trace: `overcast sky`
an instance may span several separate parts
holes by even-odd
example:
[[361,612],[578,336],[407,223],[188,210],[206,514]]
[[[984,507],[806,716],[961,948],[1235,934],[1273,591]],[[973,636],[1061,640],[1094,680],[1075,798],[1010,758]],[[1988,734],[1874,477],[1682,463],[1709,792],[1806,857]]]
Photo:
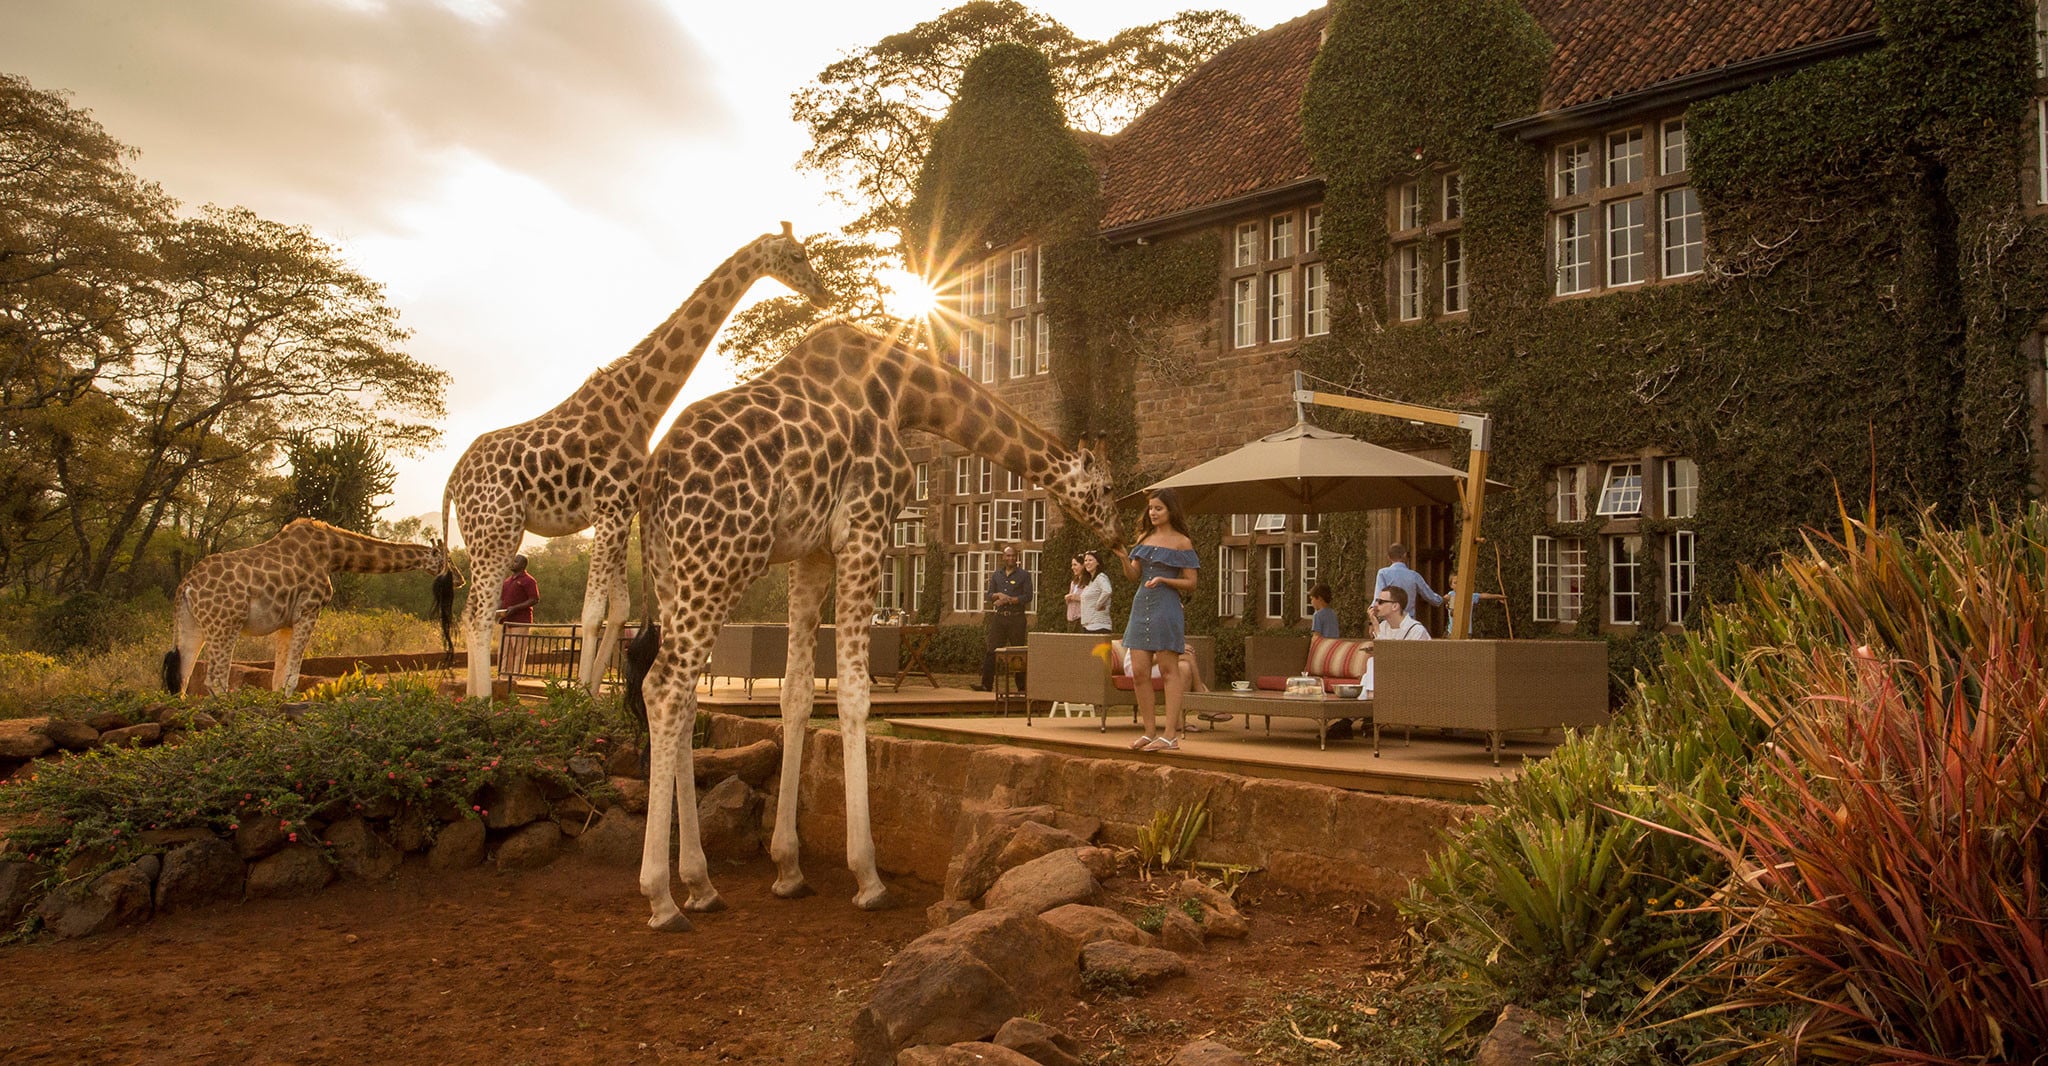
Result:
[[[660,323],[721,260],[787,218],[801,234],[836,228],[850,213],[793,164],[806,146],[788,99],[834,59],[955,6],[946,0],[821,0],[807,3],[662,0],[0,0],[0,67],[43,89],[66,91],[115,137],[142,152],[133,169],[188,205],[243,205],[274,221],[308,226],[340,247],[356,268],[381,283],[412,334],[411,353],[453,374],[442,445],[420,459],[397,458],[397,496],[386,517],[436,512],[453,461],[477,434],[539,415]],[[1047,0],[1031,5],[1091,39],[1193,7],[1225,7],[1264,29],[1315,8],[1314,1]],[[697,370],[680,403],[730,386],[733,372],[714,352]],[[754,298],[786,291],[763,280]]]

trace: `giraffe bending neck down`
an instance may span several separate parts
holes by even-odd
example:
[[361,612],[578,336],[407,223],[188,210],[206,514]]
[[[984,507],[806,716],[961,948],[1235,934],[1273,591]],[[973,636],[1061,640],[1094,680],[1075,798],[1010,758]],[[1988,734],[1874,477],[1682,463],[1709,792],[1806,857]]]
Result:
[[562,537],[595,526],[589,575],[581,616],[583,636],[579,678],[594,692],[613,653],[630,606],[626,554],[631,521],[638,510],[638,480],[653,432],[739,298],[762,276],[774,277],[823,308],[832,298],[808,262],[805,250],[785,221],[781,234],[764,234],[727,259],[673,313],[624,356],[595,372],[576,392],[537,419],[480,435],[457,461],[444,492],[443,537],[452,505],[470,555],[471,587],[463,612],[470,696],[486,697],[491,691],[491,634],[498,594],[525,533]]
[[[164,658],[165,687],[178,694],[186,692],[202,646],[209,654],[206,681],[210,692],[217,695],[228,691],[234,642],[238,635],[274,635],[273,687],[280,691],[295,692],[303,657],[320,610],[332,595],[332,572],[373,573],[424,571],[444,576],[452,571],[443,544],[417,545],[382,540],[309,519],[296,519],[270,540],[249,548],[206,556],[187,574],[174,593],[175,646]],[[436,596],[453,595],[446,583],[437,581]]]
[[1070,449],[966,377],[857,327],[835,322],[813,331],[763,376],[687,407],[653,455],[646,472],[644,541],[664,638],[644,680],[652,757],[641,887],[653,907],[649,925],[659,929],[689,928],[670,890],[669,819],[680,819],[680,871],[690,911],[715,910],[721,905],[708,876],[697,825],[690,733],[696,714],[696,681],[707,664],[717,630],[739,595],[773,563],[790,561],[788,671],[781,688],[784,751],[771,853],[779,869],[773,891],[786,898],[808,893],[798,861],[797,807],[805,728],[812,709],[815,629],[836,571],[837,706],[843,737],[847,856],[859,886],[853,902],[866,910],[885,906],[889,898],[876,870],[868,801],[866,727],[869,704],[869,632],[886,535],[912,490],[912,468],[900,441],[905,430],[931,431],[1044,486],[1063,509],[1112,544],[1119,542],[1109,476],[1086,449]]

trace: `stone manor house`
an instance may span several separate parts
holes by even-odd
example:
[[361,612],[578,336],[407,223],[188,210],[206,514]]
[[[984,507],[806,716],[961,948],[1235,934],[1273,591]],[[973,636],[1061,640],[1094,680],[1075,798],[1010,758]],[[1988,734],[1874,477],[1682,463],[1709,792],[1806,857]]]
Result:
[[[1135,366],[1138,467],[1152,477],[1188,468],[1294,422],[1288,391],[1303,346],[1331,334],[1336,291],[1323,261],[1325,183],[1305,142],[1302,100],[1332,17],[1325,7],[1225,49],[1115,136],[1090,142],[1101,185],[1100,240],[1119,247],[1208,232],[1219,240],[1213,300],[1170,327],[1170,353]],[[1538,110],[1492,128],[1540,156],[1547,204],[1540,254],[1550,262],[1549,303],[1634,300],[1664,287],[1701,285],[1716,263],[1716,219],[1694,190],[1688,112],[1701,102],[1884,47],[1878,0],[1521,0],[1553,47]],[[1659,441],[1615,439],[1608,448],[1542,467],[1542,519],[1502,545],[1517,615],[1541,627],[1610,633],[1679,623],[1691,607],[1696,572],[1716,544],[1691,526],[1718,468]],[[941,441],[917,445],[916,500],[896,523],[881,605],[919,613],[936,589],[941,622],[977,622],[985,580],[1002,546],[1016,545],[1040,585],[1036,611],[1062,613],[1067,559],[1040,556],[1063,516],[1033,484]],[[1050,428],[1060,425],[1040,247],[1028,241],[986,250],[956,286],[968,328],[941,343],[957,368]],[[1387,255],[1383,291],[1348,294],[1387,331],[1465,319],[1486,296],[1486,278],[1468,270],[1462,172],[1437,165],[1392,181],[1386,190]],[[1297,625],[1308,613],[1307,588],[1328,576],[1325,517],[1298,514],[1235,515],[1205,559],[1200,589],[1221,621]],[[1418,566],[1439,590],[1447,586],[1456,534],[1449,507],[1375,514],[1364,572],[1379,565],[1385,543],[1398,539],[1415,547]],[[2030,164],[2011,181],[2027,217],[2048,204],[2048,112],[2037,98],[2026,137]],[[2041,345],[2038,331],[2028,338],[2028,428],[2041,455]],[[2036,76],[2047,70],[2037,35],[2048,23],[2036,18]],[[1482,588],[1494,587],[1495,556],[1487,554]],[[1429,453],[1462,468],[1459,450]]]

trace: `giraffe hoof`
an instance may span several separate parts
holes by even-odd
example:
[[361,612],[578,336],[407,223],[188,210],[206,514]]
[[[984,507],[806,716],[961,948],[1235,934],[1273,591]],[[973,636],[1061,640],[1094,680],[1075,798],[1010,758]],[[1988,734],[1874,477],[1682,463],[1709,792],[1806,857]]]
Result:
[[693,930],[693,925],[687,916],[679,912],[667,919],[649,918],[649,927],[657,931],[668,932],[687,932]]
[[723,911],[728,908],[721,896],[715,894],[702,901],[691,900],[686,902],[685,906],[687,910],[698,913],[713,913]]
[[815,895],[815,891],[805,882],[800,880],[787,887],[779,883],[773,886],[773,891],[776,896],[783,899],[796,899],[808,897]]
[[879,889],[871,895],[856,895],[853,902],[858,909],[870,912],[882,911],[894,908],[897,904],[895,898],[885,889]]

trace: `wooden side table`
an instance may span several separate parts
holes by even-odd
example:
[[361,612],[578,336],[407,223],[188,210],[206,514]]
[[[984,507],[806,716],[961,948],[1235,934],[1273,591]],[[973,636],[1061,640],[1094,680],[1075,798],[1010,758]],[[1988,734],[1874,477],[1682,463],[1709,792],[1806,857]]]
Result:
[[994,650],[995,671],[994,691],[997,714],[1005,716],[1014,709],[1022,709],[1029,720],[1029,699],[1019,681],[1028,664],[1028,645],[1001,646]]
[[936,625],[901,625],[899,661],[898,668],[892,678],[888,678],[893,688],[899,690],[903,682],[909,677],[921,675],[936,689],[936,680],[925,658],[928,649],[937,629]]

